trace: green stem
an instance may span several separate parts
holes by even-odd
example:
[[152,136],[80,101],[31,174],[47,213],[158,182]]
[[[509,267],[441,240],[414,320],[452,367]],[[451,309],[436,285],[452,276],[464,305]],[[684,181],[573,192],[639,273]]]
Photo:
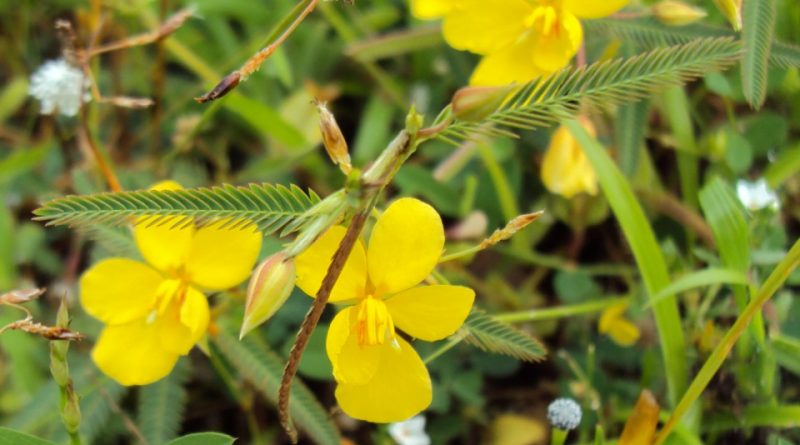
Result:
[[430,363],[430,362],[439,357],[457,345],[463,340],[464,336],[457,334],[449,338],[447,342],[425,358],[423,361],[426,364]]
[[492,316],[504,322],[514,323],[549,320],[568,317],[601,311],[614,305],[630,301],[630,297],[627,296],[623,297],[609,298],[601,300],[572,305],[568,305],[551,308],[526,310],[497,314]]
[[[596,139],[589,135],[582,125],[573,119],[564,123],[576,139],[598,175],[601,187],[634,255],[648,294],[652,297],[656,295],[671,282],[666,262],[654,232],[641,206],[637,200],[628,182],[604,148]],[[686,343],[677,302],[675,298],[665,298],[652,305],[662,352],[668,389],[668,397],[670,404],[674,404],[686,388],[687,372]]]
[[760,311],[762,307],[782,285],[795,268],[800,264],[800,239],[793,246],[784,259],[779,263],[751,301],[708,358],[674,410],[672,415],[659,434],[656,439],[655,445],[660,445],[666,440],[677,423],[704,390],[723,363],[741,335],[747,328],[753,319]]
[[439,263],[442,263],[469,256],[475,253],[479,252],[484,249],[479,245],[478,245],[447,255],[440,257]]
[[565,443],[568,433],[568,431],[555,428],[551,428],[551,436],[550,445],[562,445]]

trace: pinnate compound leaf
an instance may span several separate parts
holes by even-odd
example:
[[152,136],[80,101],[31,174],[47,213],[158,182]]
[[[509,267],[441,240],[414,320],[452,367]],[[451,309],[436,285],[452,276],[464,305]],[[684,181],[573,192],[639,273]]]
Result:
[[[253,384],[267,399],[276,404],[285,361],[266,344],[254,330],[241,343],[232,331],[222,328],[219,333],[211,339],[216,353],[224,357],[241,376]],[[328,414],[309,389],[296,377],[292,384],[289,408],[292,418],[301,430],[305,431],[315,444],[322,445],[340,445],[341,438],[336,427],[329,418]]]
[[290,223],[295,223],[304,218],[303,213],[319,201],[319,197],[312,191],[306,192],[294,185],[289,186],[265,184],[252,184],[248,186],[235,186],[227,185],[203,188],[176,190],[147,190],[62,197],[48,202],[34,212],[37,220],[47,221],[49,225],[61,225],[80,226],[95,224],[119,225],[131,222],[133,218],[144,217],[138,223],[152,226],[165,225],[176,228],[195,224],[201,226],[224,220],[223,226],[232,230],[254,224],[267,236]]
[[683,84],[702,75],[729,67],[740,57],[741,45],[731,37],[697,39],[687,43],[653,50],[636,56],[595,63],[578,69],[566,68],[549,76],[524,84],[497,110],[482,121],[474,122],[456,121],[436,136],[440,139],[455,144],[476,135],[514,137],[516,131],[550,126],[577,114],[582,106],[604,106],[627,103],[644,98],[655,92]]
[[460,332],[466,342],[486,351],[507,355],[521,360],[530,362],[543,360],[546,354],[546,350],[539,341],[509,324],[489,315],[481,310],[474,310],[468,317]]

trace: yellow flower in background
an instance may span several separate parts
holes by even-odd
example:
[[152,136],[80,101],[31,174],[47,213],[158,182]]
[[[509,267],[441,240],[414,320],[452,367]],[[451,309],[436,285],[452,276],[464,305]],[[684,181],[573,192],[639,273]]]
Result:
[[444,36],[449,45],[457,49],[470,51],[484,56],[472,75],[470,83],[474,85],[499,85],[525,82],[563,68],[577,52],[583,41],[583,29],[579,20],[605,17],[622,8],[629,0],[494,0],[411,0],[412,14],[422,19],[444,18],[443,27]]
[[601,315],[598,326],[599,332],[606,334],[616,343],[623,347],[629,347],[636,343],[640,336],[640,331],[636,325],[624,317],[624,313],[628,307],[628,302],[623,302],[611,306],[604,310]]
[[[431,206],[413,198],[402,198],[390,205],[373,228],[367,251],[359,240],[346,262],[344,268],[331,293],[330,302],[352,304],[335,315],[328,332],[326,347],[337,383],[336,398],[343,411],[354,418],[381,423],[404,421],[425,409],[432,400],[431,381],[425,365],[410,344],[396,333],[396,328],[420,340],[435,341],[453,334],[463,323],[471,309],[475,292],[467,287],[446,285],[418,286],[434,269],[443,250],[444,234],[441,218]],[[297,285],[308,295],[316,295],[333,256],[347,229],[336,225],[330,229],[296,259]]]
[[[575,138],[565,126],[559,126],[552,136],[550,144],[544,156],[540,174],[542,182],[550,192],[561,195],[568,199],[580,193],[585,193],[595,196],[598,192],[597,176],[585,154]],[[596,136],[595,128],[586,117],[578,117],[580,122],[592,137]]]
[[[225,290],[247,279],[260,251],[262,236],[254,227],[234,230],[220,228],[225,220],[200,228],[170,229],[170,223],[148,228],[146,222],[134,228],[135,241],[146,263],[124,258],[111,258],[100,261],[84,273],[80,280],[80,300],[86,312],[103,322],[105,326],[92,352],[92,359],[104,373],[123,385],[142,385],[154,382],[168,375],[181,355],[186,355],[205,333],[209,323],[209,305],[201,290]],[[156,190],[181,189],[179,184],[167,181],[154,186]]]

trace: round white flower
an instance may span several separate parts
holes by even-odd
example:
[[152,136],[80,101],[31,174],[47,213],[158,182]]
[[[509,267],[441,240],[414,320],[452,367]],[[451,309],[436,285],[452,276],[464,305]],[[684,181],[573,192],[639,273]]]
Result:
[[570,398],[558,398],[552,402],[548,407],[547,414],[547,419],[553,427],[563,430],[573,430],[579,425],[582,417],[582,411],[580,405],[574,400]]
[[400,445],[430,445],[431,441],[430,437],[425,433],[425,426],[426,420],[424,416],[419,415],[405,421],[393,423],[389,426],[388,430],[393,439]]
[[29,94],[41,101],[41,114],[52,114],[56,111],[65,116],[73,116],[77,114],[82,103],[88,102],[91,98],[89,91],[90,81],[79,68],[72,65],[62,58],[45,62],[32,75],[30,81]]

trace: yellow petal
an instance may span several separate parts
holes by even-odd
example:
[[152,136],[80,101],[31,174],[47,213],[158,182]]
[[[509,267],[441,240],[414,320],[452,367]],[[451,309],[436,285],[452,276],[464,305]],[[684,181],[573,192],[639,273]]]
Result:
[[143,385],[155,382],[169,374],[180,355],[164,350],[161,346],[161,342],[158,329],[153,324],[147,325],[143,319],[122,325],[107,326],[102,332],[92,352],[92,358],[99,368],[107,375],[123,385]]
[[403,338],[397,337],[398,347],[387,344],[380,346],[382,354],[378,368],[370,381],[362,385],[339,383],[336,390],[336,398],[343,411],[354,418],[377,423],[399,422],[408,419],[429,406],[432,399],[432,390],[430,378],[423,362],[411,346]]
[[421,19],[433,19],[441,17],[450,12],[457,7],[461,0],[411,0],[411,11],[414,16]]
[[613,341],[621,346],[626,347],[633,345],[640,336],[640,332],[637,326],[628,320],[624,318],[624,314],[629,304],[624,302],[609,307],[602,312],[598,325],[599,332],[607,334]]
[[[575,139],[566,127],[561,126],[553,134],[550,145],[544,156],[541,168],[541,179],[546,188],[552,192],[570,198],[580,193],[587,193],[594,196],[598,193],[597,177],[587,157]],[[594,128],[588,120],[582,120],[583,126],[594,136]]]
[[187,354],[206,332],[210,318],[208,302],[205,296],[194,288],[188,287],[182,303],[176,299],[156,321],[163,348],[169,351],[183,355]]
[[368,251],[368,265],[370,281],[375,287],[377,296],[398,292],[409,288],[419,283],[429,275],[437,263],[444,245],[444,232],[441,218],[434,208],[424,202],[411,198],[403,198],[393,202],[379,219],[372,231]]
[[436,341],[452,334],[461,326],[471,310],[475,294],[473,290],[462,286],[440,285],[414,287],[389,298],[386,303],[395,326],[412,336],[416,338],[428,341]]
[[536,50],[536,41],[533,36],[529,36],[505,48],[484,57],[478,65],[472,75],[470,81],[470,85],[487,86],[505,85],[513,83],[523,83],[534,79],[545,73],[533,63],[533,56]]
[[637,326],[631,322],[623,318],[619,318],[612,323],[607,332],[609,336],[614,342],[623,347],[629,347],[635,344],[640,336],[640,332]]
[[203,288],[211,290],[222,290],[235,286],[248,278],[254,266],[261,248],[262,235],[253,224],[249,223],[242,227],[232,228],[225,228],[225,224],[233,224],[227,218],[196,230],[191,243],[191,249],[186,261],[185,270],[191,282]]
[[640,395],[625,425],[618,442],[619,445],[629,445],[652,444],[658,423],[660,411],[660,407],[657,401],[653,395],[649,390],[643,390]]
[[380,362],[381,352],[380,346],[361,346],[358,342],[358,337],[353,331],[353,322],[350,318],[355,313],[353,308],[346,308],[335,316],[329,328],[326,340],[326,351],[333,368],[333,374],[337,381],[352,384],[365,384],[374,376]]
[[162,276],[155,270],[140,262],[122,258],[111,258],[99,262],[84,273],[80,280],[80,300],[87,313],[107,324],[122,324],[145,317],[152,308],[155,303],[157,289],[164,280]]
[[[182,229],[171,229],[172,226],[184,220],[180,218],[172,218],[155,226],[148,227],[149,217],[140,217],[137,221],[134,231],[134,237],[139,250],[146,261],[155,268],[163,272],[174,272],[180,269],[185,263],[190,252],[194,228],[190,226]],[[153,186],[150,190],[179,190],[183,188],[175,181],[164,181]]]
[[538,32],[534,33],[536,40],[536,47],[533,56],[534,63],[539,70],[546,72],[554,72],[566,66],[577,52],[582,43],[583,35],[582,27],[578,19],[572,14],[566,11],[561,11],[557,19],[557,28],[548,33]]
[[460,50],[466,50],[480,54],[489,54],[505,48],[520,38],[525,30],[525,18],[532,13],[533,9],[525,0],[497,0],[490,2],[483,0],[467,0],[462,2],[463,6],[450,12],[444,19],[443,28],[444,38],[450,46]]
[[602,1],[594,0],[564,0],[563,7],[579,18],[586,19],[600,18],[608,16],[618,11],[628,3],[628,0],[606,0]]
[[[343,226],[334,226],[327,231],[307,249],[296,257],[297,286],[301,288],[307,295],[314,297],[318,291],[330,265],[334,254],[338,248],[346,230]],[[329,301],[334,302],[354,299],[364,295],[367,278],[366,254],[363,245],[359,239],[354,247],[331,293]]]

